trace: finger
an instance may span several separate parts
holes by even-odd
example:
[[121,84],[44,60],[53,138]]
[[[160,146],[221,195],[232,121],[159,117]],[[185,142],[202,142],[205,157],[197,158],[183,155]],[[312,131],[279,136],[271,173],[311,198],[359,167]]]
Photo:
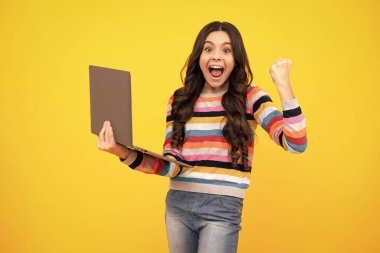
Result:
[[108,140],[110,145],[113,146],[115,145],[115,140],[114,140],[112,127],[109,128],[108,136]]
[[111,144],[113,144],[113,130],[110,122],[109,120],[108,125],[106,135],[108,139],[108,143]]
[[111,125],[110,124],[109,129],[108,136],[110,141],[113,143],[114,141],[113,129]]
[[109,125],[106,126],[105,139],[105,141],[108,145],[110,143],[109,140]]
[[104,121],[103,127],[100,132],[99,135],[99,140],[102,144],[104,141],[104,136],[106,128],[106,124]]

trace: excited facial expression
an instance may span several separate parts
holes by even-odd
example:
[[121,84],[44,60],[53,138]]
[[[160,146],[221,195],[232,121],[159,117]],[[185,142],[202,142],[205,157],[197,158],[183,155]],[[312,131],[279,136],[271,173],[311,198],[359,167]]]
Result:
[[203,91],[207,93],[213,93],[228,89],[229,81],[229,77],[235,65],[234,60],[230,38],[226,32],[222,31],[215,31],[210,33],[207,37],[200,57],[199,62],[200,67],[205,79],[205,83]]

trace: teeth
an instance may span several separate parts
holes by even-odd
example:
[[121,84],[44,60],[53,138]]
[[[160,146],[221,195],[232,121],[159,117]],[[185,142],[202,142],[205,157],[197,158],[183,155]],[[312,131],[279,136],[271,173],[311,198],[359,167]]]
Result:
[[209,68],[219,69],[223,69],[223,67],[219,66],[210,66]]

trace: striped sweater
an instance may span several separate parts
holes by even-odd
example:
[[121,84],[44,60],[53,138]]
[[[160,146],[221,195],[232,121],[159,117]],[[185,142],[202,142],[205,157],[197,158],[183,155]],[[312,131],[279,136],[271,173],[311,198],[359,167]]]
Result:
[[[146,173],[170,177],[170,189],[232,196],[244,198],[244,194],[250,183],[251,172],[243,170],[241,158],[238,162],[238,166],[233,169],[229,152],[230,146],[223,135],[223,128],[226,122],[226,114],[221,102],[224,91],[213,94],[201,94],[195,104],[193,116],[185,125],[185,138],[181,150],[173,149],[170,145],[173,121],[171,115],[173,96],[168,101],[166,120],[167,124],[165,141],[163,147],[163,154],[192,165],[194,168],[183,167],[143,153],[132,151],[126,160],[119,160],[133,169]],[[247,85],[246,116],[248,123],[252,130],[248,143],[248,165],[251,169],[254,146],[254,133],[258,124],[264,129],[275,143],[290,153],[301,153],[305,151],[307,145],[306,130],[306,122],[296,98],[281,102],[283,112],[279,111],[274,105],[269,95],[263,89],[253,85]]]

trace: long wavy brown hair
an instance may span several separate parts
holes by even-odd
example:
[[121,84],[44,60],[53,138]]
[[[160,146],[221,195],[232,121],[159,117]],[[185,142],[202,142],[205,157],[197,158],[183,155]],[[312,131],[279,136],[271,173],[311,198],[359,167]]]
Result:
[[[247,143],[249,136],[251,130],[247,122],[245,113],[246,111],[246,98],[247,94],[246,89],[248,84],[252,82],[253,77],[246,52],[241,35],[237,28],[230,23],[215,21],[203,27],[197,36],[191,53],[181,71],[181,78],[184,86],[175,91],[172,106],[173,127],[171,144],[173,148],[180,149],[184,141],[185,131],[185,124],[193,115],[195,103],[202,91],[205,83],[205,79],[199,65],[199,61],[207,36],[214,31],[224,31],[229,35],[231,42],[233,54],[235,62],[235,66],[229,77],[229,82],[228,89],[222,99],[222,104],[226,112],[227,120],[222,133],[230,145],[230,152],[232,163],[232,167],[236,168],[240,158],[242,158],[243,169],[249,171],[248,162],[248,150]],[[183,73],[186,69],[186,75],[183,80]]]

